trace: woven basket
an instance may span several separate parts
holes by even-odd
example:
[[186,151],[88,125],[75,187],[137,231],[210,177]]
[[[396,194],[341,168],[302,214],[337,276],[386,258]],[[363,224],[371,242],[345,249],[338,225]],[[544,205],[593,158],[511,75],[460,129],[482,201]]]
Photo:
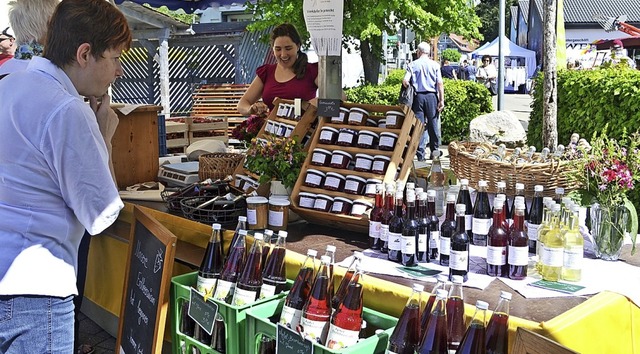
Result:
[[232,153],[210,153],[208,154],[204,154],[199,157],[199,179],[202,181],[208,178],[213,180],[222,179],[233,174],[237,166],[241,163],[245,155]]
[[[566,161],[554,161],[546,163],[524,164],[516,164],[485,159],[477,159],[472,153],[479,143],[461,142],[451,142],[448,146],[450,157],[450,167],[459,179],[464,178],[468,179],[471,187],[476,188],[479,180],[488,180],[488,190],[491,194],[496,192],[496,184],[500,181],[506,182],[508,195],[513,195],[515,191],[515,183],[521,183],[525,184],[525,195],[529,197],[533,196],[535,185],[543,185],[545,196],[553,196],[557,187],[563,187],[566,193],[579,187],[574,183],[569,181],[566,174],[571,168],[570,163]],[[507,157],[511,154],[513,150],[507,149]]]

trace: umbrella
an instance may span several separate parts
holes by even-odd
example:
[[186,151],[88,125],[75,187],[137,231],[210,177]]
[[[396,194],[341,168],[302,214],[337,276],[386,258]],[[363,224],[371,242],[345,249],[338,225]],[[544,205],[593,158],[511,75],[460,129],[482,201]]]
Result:
[[[140,4],[146,4],[156,8],[163,6],[165,6],[171,10],[176,10],[181,9],[188,13],[192,13],[196,10],[203,10],[210,7],[230,5],[236,4],[241,5],[245,3],[245,0],[126,0],[129,1]],[[115,0],[115,4],[122,4],[125,0]]]
[[640,36],[630,36],[632,37],[627,37],[616,39],[605,39],[595,42],[598,50],[603,50],[610,49],[613,45],[613,41],[618,40],[622,42],[625,48],[630,47],[636,47],[640,46]]

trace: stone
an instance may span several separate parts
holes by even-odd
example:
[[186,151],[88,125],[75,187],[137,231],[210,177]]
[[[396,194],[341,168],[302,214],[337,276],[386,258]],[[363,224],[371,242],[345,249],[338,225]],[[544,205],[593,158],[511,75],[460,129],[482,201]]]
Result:
[[504,144],[509,148],[526,145],[526,131],[514,113],[510,111],[496,111],[482,115],[473,119],[470,123],[470,133],[469,140],[472,142],[488,142],[497,145]]

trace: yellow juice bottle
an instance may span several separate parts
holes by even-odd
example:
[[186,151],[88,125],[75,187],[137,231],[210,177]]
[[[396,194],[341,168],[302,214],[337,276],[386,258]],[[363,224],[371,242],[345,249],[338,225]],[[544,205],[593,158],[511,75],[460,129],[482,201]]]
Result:
[[562,279],[569,281],[580,281],[583,260],[584,244],[584,240],[579,230],[578,221],[578,206],[574,204],[571,208],[571,213],[569,216],[569,227],[564,233],[563,237],[564,241],[563,265],[562,272]]

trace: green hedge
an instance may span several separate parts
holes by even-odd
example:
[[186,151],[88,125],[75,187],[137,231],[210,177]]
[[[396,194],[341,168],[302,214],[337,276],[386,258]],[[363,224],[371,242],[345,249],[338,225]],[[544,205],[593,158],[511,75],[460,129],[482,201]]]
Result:
[[[488,91],[483,85],[469,81],[444,79],[445,107],[441,114],[442,128],[442,143],[446,144],[452,141],[467,138],[469,134],[469,122],[479,115],[493,111],[491,97]],[[386,105],[397,105],[401,82],[404,75],[404,70],[393,70],[389,74],[385,82],[379,85],[364,85],[345,90],[348,101],[358,103]]]

